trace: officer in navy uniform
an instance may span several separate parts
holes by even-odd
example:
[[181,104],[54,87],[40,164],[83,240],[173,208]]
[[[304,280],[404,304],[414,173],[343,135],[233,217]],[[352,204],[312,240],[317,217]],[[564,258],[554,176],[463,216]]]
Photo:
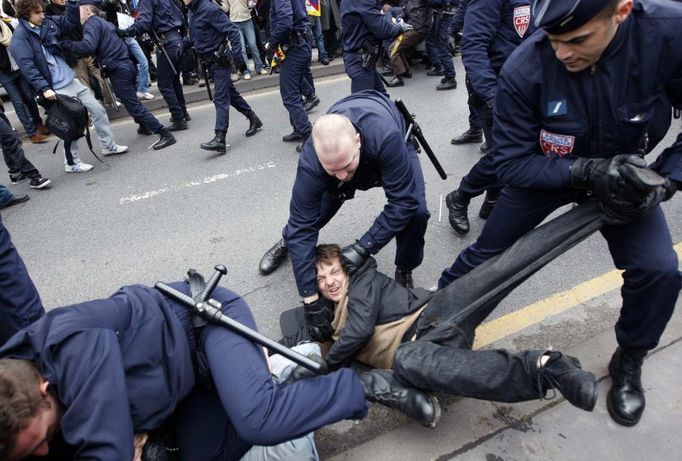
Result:
[[328,113],[317,121],[313,130],[313,139],[303,145],[291,198],[289,220],[282,233],[283,238],[265,253],[258,268],[264,276],[275,271],[290,252],[298,291],[304,299],[308,324],[322,327],[324,314],[329,307],[324,299],[318,296],[315,263],[315,249],[319,232],[337,212],[345,201],[353,198],[356,190],[367,190],[374,187],[383,187],[387,198],[387,204],[366,233],[355,243],[346,247],[343,255],[349,273],[371,254],[375,254],[391,240],[396,238],[395,279],[404,286],[413,287],[412,272],[423,260],[424,237],[430,215],[426,205],[424,180],[419,159],[412,141],[405,142],[405,121],[392,101],[375,90],[365,90],[343,98],[332,106]]
[[[167,129],[174,131],[184,130],[188,128],[187,123],[190,119],[187,110],[180,80],[183,30],[184,26],[184,18],[179,4],[174,0],[142,0],[140,4],[135,22],[128,28],[124,30],[119,29],[118,32],[121,37],[137,36],[148,32],[153,41],[158,39],[156,57],[158,70],[157,81],[159,89],[168,106],[171,116],[171,124]],[[161,50],[162,46],[166,53]]]
[[83,28],[83,40],[78,42],[66,41],[61,42],[61,46],[65,49],[73,52],[80,56],[95,56],[103,73],[103,77],[110,79],[113,90],[128,112],[139,125],[138,132],[144,134],[156,133],[161,137],[151,146],[156,150],[162,149],[176,143],[175,138],[158,120],[152,113],[143,106],[136,96],[136,81],[137,71],[130,59],[127,44],[117,35],[115,26],[99,16],[99,11],[100,0],[79,0],[80,15]]
[[388,97],[387,93],[380,76],[375,67],[376,61],[379,55],[383,41],[395,39],[400,34],[414,29],[411,25],[401,21],[395,23],[382,13],[380,0],[355,0],[341,2],[342,27],[345,71],[351,79],[351,92],[355,93],[363,90],[376,90]]
[[456,78],[456,74],[452,58],[452,55],[447,46],[447,40],[452,28],[455,11],[458,5],[459,0],[429,0],[433,11],[433,18],[430,35],[427,39],[427,50],[434,67],[435,68],[426,75],[435,76],[444,76],[436,88],[438,90],[456,89],[457,85]]
[[[467,74],[466,84],[469,95],[469,105],[474,112],[485,134],[488,153],[493,147],[491,130],[498,75],[505,61],[519,44],[535,30],[531,22],[530,0],[479,0],[470,2],[465,12],[462,46],[462,58]],[[491,155],[485,154],[461,181],[460,186],[446,197],[450,224],[458,234],[468,234],[470,226],[467,211],[470,200],[487,190],[486,197],[479,213],[480,218],[487,219],[497,199],[501,186],[495,174]]]
[[682,283],[668,225],[658,202],[671,197],[682,179],[682,136],[660,155],[652,167],[666,178],[662,193],[644,195],[618,189],[627,169],[625,163],[645,162],[635,154],[649,152],[669,129],[671,120],[670,101],[676,109],[682,107],[682,47],[670,45],[682,43],[682,7],[677,3],[655,0],[536,0],[532,8],[536,27],[543,27],[518,47],[502,68],[497,85],[493,130],[495,171],[505,186],[478,240],[460,254],[451,267],[442,272],[438,287],[442,287],[508,247],[560,206],[580,199],[589,192],[616,221],[631,220],[627,224],[605,226],[602,230],[616,267],[623,269],[622,308],[615,329],[618,348],[608,365],[613,381],[606,406],[615,421],[628,427],[638,422],[646,405],[640,376],[643,358],[657,345],[675,306]]
[[[189,22],[190,28],[190,36],[194,44],[195,51],[203,62],[213,79],[215,87],[213,96],[213,100],[216,111],[215,134],[214,139],[200,146],[203,150],[216,151],[222,153],[226,152],[226,135],[229,124],[229,109],[230,105],[249,119],[249,127],[245,133],[246,137],[253,136],[262,127],[262,123],[250,106],[234,87],[230,77],[232,61],[236,62],[240,65],[245,65],[241,52],[240,38],[238,29],[229,19],[222,9],[209,0],[183,0],[188,7],[190,12]],[[231,46],[227,46],[228,39]]]
[[309,69],[312,58],[311,46],[308,36],[308,26],[305,2],[294,0],[272,0],[270,11],[270,35],[268,41],[265,45],[266,52],[274,53],[280,45],[285,55],[285,59],[280,64],[280,93],[283,104],[289,114],[289,121],[293,128],[293,132],[282,137],[284,142],[304,142],[310,135],[312,127],[305,110],[302,95],[302,88],[310,87],[304,80],[309,73]]

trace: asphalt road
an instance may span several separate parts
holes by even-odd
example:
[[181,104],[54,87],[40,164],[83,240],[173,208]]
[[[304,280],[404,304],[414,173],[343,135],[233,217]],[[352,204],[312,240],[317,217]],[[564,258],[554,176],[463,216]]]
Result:
[[[107,296],[121,286],[134,283],[151,284],[158,280],[171,281],[182,278],[188,268],[194,268],[208,275],[215,264],[224,263],[230,271],[222,284],[246,296],[262,331],[277,337],[279,312],[300,303],[289,263],[267,278],[259,275],[257,268],[261,256],[278,238],[288,215],[288,205],[298,157],[292,144],[283,143],[280,138],[291,130],[277,88],[244,95],[264,122],[264,128],[254,138],[243,137],[248,122],[234,110],[228,135],[229,153],[219,156],[199,149],[199,144],[213,137],[214,108],[205,102],[190,106],[190,130],[177,133],[178,144],[158,152],[147,148],[157,138],[139,136],[131,119],[114,122],[114,132],[118,143],[130,145],[130,154],[104,159],[112,168],[100,164],[81,147],[82,157],[96,168],[85,174],[65,174],[61,154],[51,155],[54,144],[24,145],[28,156],[53,183],[46,191],[30,191],[31,201],[2,211],[2,216],[48,308]],[[434,286],[442,269],[451,264],[457,254],[475,240],[484,222],[472,214],[472,231],[464,239],[455,235],[448,223],[444,200],[441,219],[439,223],[440,201],[479,158],[478,145],[452,146],[449,139],[467,128],[466,92],[463,87],[461,61],[457,60],[460,89],[448,91],[434,91],[439,78],[427,77],[419,68],[403,88],[391,89],[391,96],[402,98],[417,118],[450,178],[441,181],[426,157],[421,158],[427,184],[427,199],[432,215],[427,234],[424,263],[415,273],[415,282],[424,287]],[[614,268],[605,243],[598,234],[567,253],[525,283],[496,310],[493,318],[572,287]],[[320,241],[346,244],[362,236],[386,202],[381,189],[357,194],[354,200],[346,204],[321,234]],[[350,82],[344,75],[317,80],[317,90],[322,102],[310,115],[313,121],[334,102],[350,92]],[[675,243],[682,241],[680,215],[682,200],[677,197],[664,205]],[[390,275],[393,271],[394,243],[390,243],[377,257],[381,269]],[[9,186],[14,192],[25,193],[29,185]],[[164,109],[156,113],[164,123],[170,118]],[[477,198],[470,207],[476,214],[482,198]]]

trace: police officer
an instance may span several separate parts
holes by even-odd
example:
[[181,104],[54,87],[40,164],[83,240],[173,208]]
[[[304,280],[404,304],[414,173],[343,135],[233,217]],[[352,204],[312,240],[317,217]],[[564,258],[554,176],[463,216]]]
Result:
[[273,0],[270,9],[270,35],[265,47],[267,52],[274,53],[280,46],[286,58],[280,63],[280,93],[283,103],[289,114],[289,120],[294,130],[289,134],[282,137],[284,142],[304,142],[310,135],[312,127],[305,110],[302,95],[302,88],[309,88],[309,82],[303,82],[309,72],[312,55],[311,47],[308,37],[308,26],[305,2],[293,0]]
[[435,89],[442,90],[455,89],[457,86],[455,70],[451,54],[447,46],[448,37],[451,32],[455,11],[458,4],[458,0],[430,0],[433,11],[433,20],[429,37],[427,39],[427,51],[435,68],[426,75],[437,76],[443,75],[443,77]]
[[136,36],[148,33],[157,46],[158,87],[171,112],[171,125],[167,128],[171,131],[185,130],[190,117],[187,111],[180,78],[184,18],[179,5],[173,0],[142,0],[138,9],[138,15],[134,23],[128,28],[124,30],[118,30],[119,35],[123,37]]
[[62,47],[81,56],[96,56],[104,78],[109,78],[114,91],[136,123],[140,124],[139,133],[157,133],[160,137],[152,146],[156,151],[177,143],[175,138],[142,104],[137,98],[135,83],[137,72],[130,59],[127,44],[117,35],[115,26],[99,16],[100,0],[79,0],[81,22],[83,26],[83,40],[78,42],[66,41],[61,42]]
[[[262,127],[262,123],[250,106],[237,91],[232,83],[230,76],[233,60],[239,67],[244,65],[238,29],[229,19],[222,9],[209,0],[183,0],[190,10],[190,35],[194,44],[195,50],[205,67],[212,76],[215,86],[213,100],[216,111],[215,136],[210,142],[201,144],[201,149],[226,153],[226,135],[229,124],[229,105],[233,106],[249,120],[249,128],[245,133],[247,137],[255,134]],[[228,37],[231,48],[227,45]]]
[[[661,193],[653,197],[618,188],[627,173],[626,163],[644,161],[634,154],[649,152],[670,128],[670,101],[676,108],[682,107],[682,48],[669,45],[682,42],[682,7],[677,3],[654,0],[536,0],[532,8],[536,27],[544,28],[520,45],[503,67],[497,84],[493,131],[495,171],[505,186],[479,240],[461,253],[451,267],[443,272],[438,285],[444,286],[506,248],[560,206],[580,199],[589,192],[617,222],[631,221],[625,224],[605,226],[602,230],[616,267],[623,269],[622,308],[615,329],[618,348],[608,365],[613,381],[606,406],[615,421],[628,427],[638,422],[646,405],[640,376],[643,357],[656,346],[673,311],[682,283],[668,225],[660,207]],[[682,146],[679,135],[676,143],[661,153],[653,168],[666,177],[663,198],[670,198],[682,177]]]
[[394,23],[382,12],[379,0],[356,0],[341,2],[342,27],[345,71],[351,79],[351,92],[355,93],[363,90],[376,90],[388,97],[387,93],[380,76],[375,67],[383,41],[393,39],[402,33],[415,29],[410,24],[400,21]]
[[[494,105],[497,88],[497,77],[506,59],[523,40],[531,35],[534,29],[531,23],[530,0],[479,0],[470,2],[465,13],[462,47],[462,58],[467,74],[467,87],[469,95],[469,103],[484,131],[487,144],[487,152],[494,148],[491,135]],[[501,187],[494,172],[492,157],[487,154],[481,158],[461,181],[460,187],[446,196],[450,224],[458,234],[467,234],[470,226],[467,211],[470,200],[487,190],[486,197],[479,213],[480,218],[487,219],[495,203]]]

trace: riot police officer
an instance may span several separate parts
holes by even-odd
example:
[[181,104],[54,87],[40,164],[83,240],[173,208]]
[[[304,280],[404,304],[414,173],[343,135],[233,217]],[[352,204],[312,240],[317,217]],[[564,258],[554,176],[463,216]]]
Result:
[[433,11],[433,18],[430,35],[427,39],[427,49],[434,67],[434,69],[427,74],[434,76],[443,76],[436,89],[441,90],[455,89],[457,86],[455,69],[452,59],[452,55],[447,46],[447,40],[453,25],[454,14],[458,4],[458,0],[430,0]]

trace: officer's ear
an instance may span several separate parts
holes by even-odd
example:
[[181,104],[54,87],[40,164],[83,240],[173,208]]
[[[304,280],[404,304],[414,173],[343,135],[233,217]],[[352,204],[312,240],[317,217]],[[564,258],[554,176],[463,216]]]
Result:
[[356,132],[355,137],[355,142],[357,147],[360,148],[361,144],[361,137],[359,132]]
[[621,0],[618,5],[616,11],[616,20],[619,25],[623,23],[631,13],[633,6],[633,0]]
[[48,394],[49,382],[44,379],[41,376],[39,384],[39,389],[41,396],[42,397],[46,397]]

